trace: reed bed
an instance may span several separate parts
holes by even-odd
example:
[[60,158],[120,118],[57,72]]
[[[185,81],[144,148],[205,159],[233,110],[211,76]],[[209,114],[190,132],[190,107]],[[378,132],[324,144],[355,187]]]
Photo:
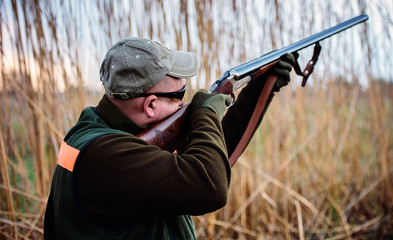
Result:
[[[209,239],[370,239],[386,239],[392,236],[392,186],[393,181],[392,156],[392,97],[393,91],[392,84],[378,86],[373,90],[364,91],[355,86],[343,86],[332,81],[324,88],[317,87],[282,92],[274,100],[267,113],[261,127],[256,134],[248,149],[233,169],[233,179],[228,207],[207,216],[197,218],[199,227],[199,234]],[[374,115],[375,111],[382,113],[379,117]],[[382,88],[385,94],[380,95]]]
[[[203,63],[197,81],[191,81],[187,99],[199,88],[206,88],[227,69],[276,48],[284,46],[352,16],[358,11],[366,13],[376,11],[384,21],[382,36],[375,36],[373,25],[365,25],[324,43],[322,56],[309,86],[301,89],[298,77],[292,76],[292,83],[276,96],[249,146],[233,169],[231,188],[227,206],[217,212],[194,217],[198,239],[392,239],[393,225],[392,213],[393,201],[393,86],[391,77],[376,79],[391,66],[391,57],[385,50],[391,47],[392,21],[389,12],[391,5],[381,0],[370,6],[364,1],[353,2],[341,12],[335,8],[342,2],[330,3],[323,1],[294,1],[290,3],[282,1],[165,1],[7,1],[0,1],[0,106],[0,239],[42,239],[44,214],[53,171],[57,162],[56,157],[64,134],[76,122],[80,112],[86,105],[95,105],[103,93],[98,78],[98,67],[106,49],[120,38],[135,35],[158,39],[173,47],[198,53]],[[297,6],[301,3],[305,10],[319,13],[324,21],[307,14],[300,14]],[[308,59],[301,54],[301,63]],[[324,12],[317,10],[323,5]],[[253,32],[255,26],[262,26]]]

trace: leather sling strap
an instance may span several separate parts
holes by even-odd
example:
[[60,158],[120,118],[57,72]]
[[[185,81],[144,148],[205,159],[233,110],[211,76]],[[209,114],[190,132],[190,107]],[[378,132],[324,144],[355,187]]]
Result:
[[[265,108],[271,92],[274,86],[277,79],[277,76],[273,74],[270,74],[267,79],[262,91],[259,97],[253,113],[248,124],[244,133],[235,149],[231,155],[229,160],[231,167],[235,164],[237,160],[247,146],[256,128],[260,118]],[[253,79],[254,79],[266,72],[269,68],[273,66],[276,62],[274,62],[260,69],[257,73],[253,75]]]
[[[252,115],[244,133],[235,149],[229,158],[229,160],[231,167],[235,164],[237,160],[243,152],[252,138],[253,134],[258,126],[258,123],[266,107],[267,102],[278,77],[273,74],[269,74],[260,96],[255,107]],[[297,60],[296,61],[294,67],[293,65],[295,71],[299,76],[303,76],[302,86],[304,87],[306,83],[308,78],[311,74],[318,59],[321,49],[319,42],[318,41],[315,45],[313,54],[312,58],[308,63],[304,70],[302,72],[299,64]],[[255,73],[253,74],[252,79],[255,79],[264,73],[268,70],[278,62],[278,60],[263,67]],[[294,54],[298,56],[297,52]]]
[[299,64],[297,60],[294,66],[293,66],[295,71],[297,75],[302,76],[303,76],[302,86],[303,88],[306,84],[308,77],[310,76],[314,69],[314,67],[317,61],[318,61],[319,55],[321,51],[321,46],[318,41],[315,45],[312,58],[311,59],[306,66],[302,72]]

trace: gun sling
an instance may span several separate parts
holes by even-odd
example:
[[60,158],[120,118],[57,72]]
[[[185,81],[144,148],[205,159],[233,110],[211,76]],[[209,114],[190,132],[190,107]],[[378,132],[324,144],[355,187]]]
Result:
[[[243,135],[235,149],[229,158],[229,160],[231,167],[235,164],[237,160],[243,152],[252,138],[253,134],[258,126],[258,123],[266,107],[267,102],[278,77],[273,74],[269,74],[264,87],[258,99],[258,101],[249,122]],[[304,87],[308,78],[311,74],[318,59],[321,49],[319,42],[318,41],[315,45],[313,54],[312,58],[308,63],[304,70],[302,72],[299,64],[297,60],[295,64],[294,69],[297,75],[303,76],[302,87]],[[255,73],[253,74],[252,78],[255,79],[263,74],[273,66],[278,61],[275,61],[263,67]],[[296,58],[299,55],[295,52]]]

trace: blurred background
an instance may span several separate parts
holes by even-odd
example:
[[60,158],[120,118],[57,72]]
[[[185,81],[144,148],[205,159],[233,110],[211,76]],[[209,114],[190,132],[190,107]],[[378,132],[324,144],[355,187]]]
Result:
[[[82,109],[89,105],[95,105],[104,92],[99,79],[98,69],[107,50],[120,39],[130,36],[146,37],[160,41],[173,48],[195,52],[203,62],[200,71],[189,83],[186,99],[190,99],[194,92],[201,88],[207,88],[228,69],[295,42],[361,14],[369,15],[368,21],[321,42],[322,53],[306,88],[299,87],[302,79],[293,74],[290,85],[276,95],[250,145],[234,167],[228,205],[215,213],[194,217],[198,239],[391,239],[393,235],[393,110],[393,73],[392,69],[393,2],[381,0],[337,0],[333,1],[313,0],[275,1],[253,0],[145,0],[118,1],[38,0],[32,1],[0,0],[0,7],[0,186],[0,239],[43,239],[43,219],[53,171],[57,162],[56,156],[65,133],[77,120]],[[300,52],[300,63],[303,67],[313,54],[311,47]]]

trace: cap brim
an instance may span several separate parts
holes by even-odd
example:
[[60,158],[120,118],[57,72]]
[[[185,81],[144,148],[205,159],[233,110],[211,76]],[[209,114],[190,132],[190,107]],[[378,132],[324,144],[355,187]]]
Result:
[[173,65],[171,69],[168,74],[169,75],[178,78],[189,78],[194,76],[197,74],[199,67],[199,62],[197,57],[196,54],[190,52],[180,51],[175,51],[174,49],[175,60]]

